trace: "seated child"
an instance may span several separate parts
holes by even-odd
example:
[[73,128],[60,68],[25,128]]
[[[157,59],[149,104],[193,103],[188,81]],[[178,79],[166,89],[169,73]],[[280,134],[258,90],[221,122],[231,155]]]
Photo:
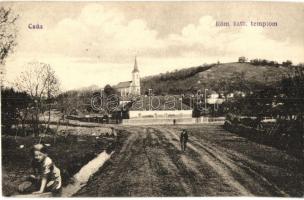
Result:
[[46,192],[51,192],[54,194],[59,194],[60,192],[62,183],[61,182],[61,178],[60,171],[55,165],[50,157],[48,157],[45,146],[41,144],[34,145],[34,148],[32,149],[33,157],[32,165],[34,173],[34,175],[30,175],[29,179],[32,184],[29,184],[29,182],[21,184],[19,187],[19,191],[22,192],[29,192],[33,190],[37,190],[32,193],[34,194],[38,194]]

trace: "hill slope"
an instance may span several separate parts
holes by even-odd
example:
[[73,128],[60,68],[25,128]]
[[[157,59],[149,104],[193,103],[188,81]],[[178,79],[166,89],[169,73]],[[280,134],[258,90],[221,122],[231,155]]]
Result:
[[153,89],[153,93],[158,95],[167,94],[196,93],[198,89],[202,90],[206,89],[224,92],[228,92],[236,90],[248,91],[267,86],[273,86],[285,76],[287,72],[287,68],[283,67],[253,65],[249,63],[226,63],[224,64],[216,64],[194,67],[176,71],[169,73],[143,78],[141,82],[142,88],[142,93],[146,93],[150,87]]

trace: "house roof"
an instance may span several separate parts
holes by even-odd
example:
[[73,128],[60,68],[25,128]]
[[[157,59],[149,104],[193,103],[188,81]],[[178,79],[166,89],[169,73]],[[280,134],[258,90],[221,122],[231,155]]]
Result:
[[132,82],[133,81],[123,81],[125,82],[121,82],[116,85],[115,88],[123,88],[130,87]]

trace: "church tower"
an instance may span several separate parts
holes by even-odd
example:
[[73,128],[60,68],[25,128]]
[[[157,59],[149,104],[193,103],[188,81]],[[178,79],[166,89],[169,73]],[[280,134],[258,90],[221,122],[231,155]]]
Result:
[[132,89],[131,93],[134,95],[140,95],[140,78],[137,62],[137,60],[135,56],[134,70],[133,68],[132,75],[132,83],[131,88],[132,86],[131,91]]

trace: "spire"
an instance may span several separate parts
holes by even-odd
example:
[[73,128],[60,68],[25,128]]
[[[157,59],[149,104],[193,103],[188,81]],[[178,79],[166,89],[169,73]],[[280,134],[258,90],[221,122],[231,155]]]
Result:
[[135,59],[134,68],[132,72],[132,73],[139,72],[137,64],[137,60],[135,55]]

